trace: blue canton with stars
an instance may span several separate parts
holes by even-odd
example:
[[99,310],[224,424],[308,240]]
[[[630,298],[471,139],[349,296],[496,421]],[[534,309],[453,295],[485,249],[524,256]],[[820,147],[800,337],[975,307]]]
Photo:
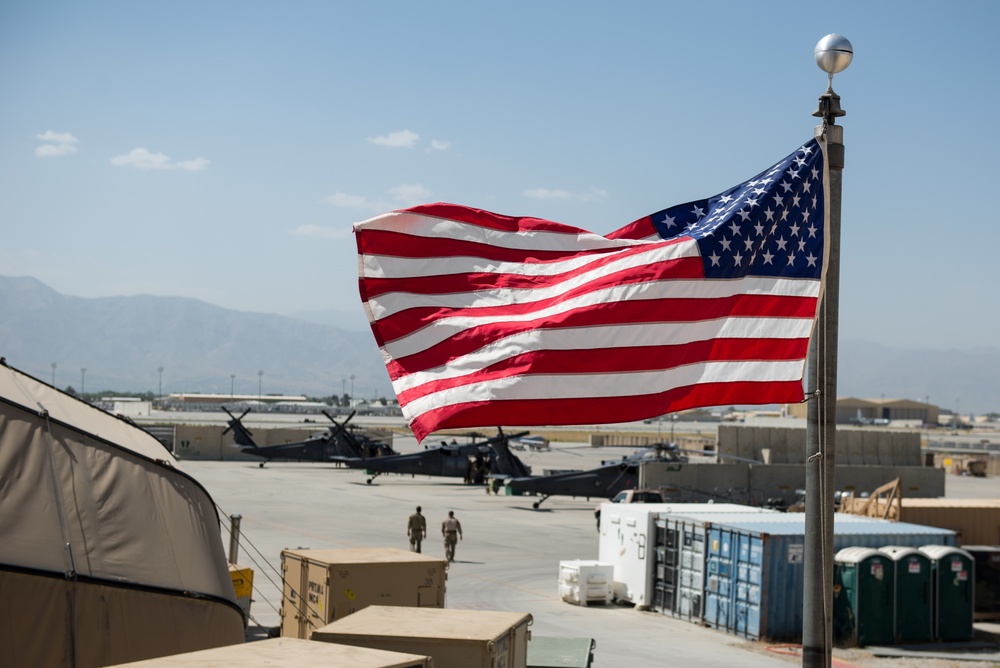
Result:
[[815,138],[786,158],[751,180],[710,198],[672,207],[651,215],[653,226],[663,239],[687,236],[696,239],[702,256],[705,278],[726,279],[756,276],[820,279],[823,267],[824,247],[824,204],[822,152]]

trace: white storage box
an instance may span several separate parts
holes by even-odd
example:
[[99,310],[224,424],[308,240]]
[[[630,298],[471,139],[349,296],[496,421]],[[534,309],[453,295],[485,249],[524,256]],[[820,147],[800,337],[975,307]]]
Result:
[[608,604],[612,601],[614,565],[597,561],[573,560],[560,562],[559,577],[559,595],[566,602],[584,606],[595,603]]

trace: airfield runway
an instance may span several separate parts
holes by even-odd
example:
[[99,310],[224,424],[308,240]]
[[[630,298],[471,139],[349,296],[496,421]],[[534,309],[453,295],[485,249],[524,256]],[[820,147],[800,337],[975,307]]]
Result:
[[[593,510],[598,500],[553,497],[533,511],[534,497],[488,495],[482,486],[467,486],[459,479],[381,475],[369,486],[365,472],[312,463],[270,463],[264,468],[247,461],[181,461],[178,465],[205,486],[225,518],[235,513],[242,515],[242,538],[238,564],[255,569],[251,629],[257,637],[264,637],[266,628],[280,626],[281,552],[285,548],[407,547],[406,519],[418,504],[429,521],[424,553],[444,557],[439,525],[452,509],[465,531],[447,578],[446,608],[527,612],[534,617],[532,633],[543,636],[595,638],[595,667],[660,668],[667,665],[759,667],[800,664],[802,659],[764,643],[756,643],[654,613],[617,605],[580,607],[562,601],[557,593],[559,561],[597,558],[598,540]],[[543,469],[589,468],[603,459],[618,459],[633,448],[590,448],[580,444],[555,444],[549,452],[518,452],[519,456],[540,475]],[[933,660],[877,659],[858,650],[836,650],[834,656],[850,665],[893,667],[955,665]],[[954,496],[979,497],[995,495],[995,480],[948,477],[948,485],[962,487]],[[394,446],[403,453],[419,449],[413,439],[397,438]]]

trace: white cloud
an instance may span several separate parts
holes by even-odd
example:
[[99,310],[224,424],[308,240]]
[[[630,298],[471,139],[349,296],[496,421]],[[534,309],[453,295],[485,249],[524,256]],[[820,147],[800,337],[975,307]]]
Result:
[[533,189],[525,190],[524,195],[529,198],[545,200],[567,200],[572,198],[572,196],[568,191],[562,190],[554,190],[543,188],[535,188]]
[[447,150],[450,146],[450,142],[444,140],[432,139],[430,145],[431,149],[436,150]]
[[431,191],[418,184],[409,185],[403,184],[392,188],[391,187],[389,192],[396,201],[408,206],[426,202],[431,196]]
[[525,190],[523,194],[527,197],[535,199],[546,200],[569,200],[585,202],[590,202],[605,199],[608,195],[607,191],[597,188],[592,188],[586,191],[575,193],[560,189],[536,188]]
[[601,200],[608,198],[608,191],[601,189],[592,187],[591,189],[578,195],[578,199],[587,202]]
[[342,208],[361,209],[368,209],[373,208],[371,204],[364,196],[351,195],[346,193],[338,192],[326,198],[327,201],[335,206]]
[[76,152],[77,148],[75,145],[79,140],[70,133],[59,133],[49,130],[36,136],[36,138],[47,143],[35,148],[35,155],[41,158],[68,155]]
[[65,143],[63,144],[46,144],[36,147],[35,154],[38,157],[53,157],[72,154],[76,152],[77,148],[74,144]]
[[128,166],[140,169],[171,169],[178,168],[190,171],[201,171],[209,166],[210,160],[200,157],[194,159],[174,162],[166,155],[161,152],[153,153],[145,148],[140,147],[132,150],[128,153],[111,158],[111,164],[118,166]]
[[380,136],[368,138],[368,141],[375,144],[392,148],[410,148],[414,146],[419,139],[419,135],[409,130],[403,130]]
[[429,201],[433,196],[432,191],[419,184],[401,184],[388,189],[389,198],[370,199],[364,196],[338,192],[325,198],[327,202],[337,207],[368,212],[381,213]]
[[200,171],[207,168],[210,162],[208,159],[200,157],[191,160],[177,161],[176,167],[190,171]]
[[111,159],[111,163],[117,166],[131,166],[142,169],[166,169],[170,167],[170,158],[162,153],[152,153],[144,148],[135,148],[127,154],[116,156]]
[[49,130],[44,133],[35,136],[41,141],[62,144],[73,144],[78,143],[78,139],[70,133],[59,133]]

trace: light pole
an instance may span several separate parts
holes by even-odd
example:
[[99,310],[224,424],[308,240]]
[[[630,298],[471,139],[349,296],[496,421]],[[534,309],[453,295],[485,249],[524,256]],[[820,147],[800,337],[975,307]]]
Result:
[[162,374],[164,370],[163,365],[158,368],[158,378],[159,376],[158,385],[158,398],[162,398]]
[[234,384],[236,375],[235,374],[231,374],[231,401],[235,400],[234,399]]
[[835,121],[846,113],[840,106],[840,97],[832,89],[832,77],[849,66],[853,57],[853,47],[845,37],[833,33],[820,40],[814,51],[815,62],[829,77],[828,89],[819,99],[819,107],[813,115],[822,118],[815,135],[825,147],[828,180],[827,184],[826,249],[828,260],[824,286],[807,362],[807,373],[812,395],[808,404],[806,431],[806,481],[802,657],[802,666],[828,668],[832,664],[833,543],[834,493],[839,303],[841,195],[844,160],[843,130]]
[[81,389],[80,393],[81,399],[85,391],[85,378],[86,368],[81,368]]
[[675,443],[674,436],[674,432],[675,424],[678,418],[676,414],[670,416],[671,422],[671,432],[670,441],[672,447]]
[[351,390],[350,399],[353,404],[354,396],[354,381],[356,376],[353,374],[350,375],[351,385]]
[[52,379],[51,384],[54,388],[55,386],[55,376],[57,365],[58,364],[54,362],[52,364],[51,362],[52,375]]
[[258,374],[259,383],[258,392],[258,408],[260,408],[261,403],[262,391],[261,393],[263,371],[259,369]]

